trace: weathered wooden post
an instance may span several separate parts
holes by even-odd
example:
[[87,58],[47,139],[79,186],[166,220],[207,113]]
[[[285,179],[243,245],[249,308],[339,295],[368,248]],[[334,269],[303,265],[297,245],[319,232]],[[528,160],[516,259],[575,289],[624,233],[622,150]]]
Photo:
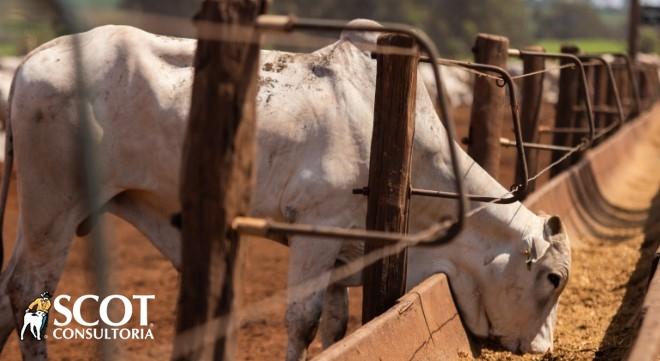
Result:
[[[620,64],[616,62],[612,62],[612,72],[614,76],[614,83],[608,88],[607,99],[607,106],[616,106],[615,96],[613,88],[615,86],[617,86],[623,107],[624,111],[624,120],[627,119],[627,115],[629,114],[629,109],[626,105],[625,90],[626,89],[622,88],[623,82],[622,78],[623,74],[623,71]],[[618,117],[613,114],[607,114],[603,116],[604,120],[603,126],[608,126],[614,122],[618,121]]]
[[[609,109],[614,106],[615,106],[616,102],[612,103],[608,97],[608,90],[611,86],[606,66],[601,65],[595,68],[594,91],[594,101],[593,103],[596,109]],[[597,129],[604,128],[606,124],[607,117],[609,113],[599,111],[594,113],[595,125]],[[602,138],[595,141],[595,145],[602,141]]]
[[259,38],[253,26],[255,19],[264,9],[264,0],[205,0],[195,19],[199,38],[194,61],[195,68],[190,117],[183,148],[180,196],[182,207],[182,265],[173,360],[220,360],[232,358],[234,344],[231,329],[231,307],[233,299],[233,281],[238,243],[235,237],[227,237],[227,226],[233,218],[246,212],[253,182],[252,170],[254,151],[256,81],[259,52]]
[[[558,101],[556,105],[555,128],[571,128],[575,126],[575,114],[574,107],[577,103],[578,95],[578,81],[579,77],[577,68],[562,68],[560,72]],[[570,133],[557,132],[553,134],[553,145],[570,146],[573,138]],[[565,161],[550,169],[550,176],[553,177],[561,172],[569,166]],[[575,54],[579,54],[579,48],[575,46],[562,46],[561,53]],[[556,152],[552,152],[552,162],[556,161],[564,154]],[[564,65],[569,64],[569,62],[562,59],[559,65]],[[576,135],[581,137],[581,134]]]
[[648,81],[648,71],[647,67],[642,64],[640,64],[636,73],[637,75],[640,94],[642,104],[642,110],[645,111],[649,108],[650,104],[649,99],[650,91]]
[[[541,73],[536,75],[525,77],[522,84],[522,92],[521,123],[524,142],[538,142],[538,121],[543,98],[543,86],[544,74]],[[527,74],[545,70],[545,60],[541,57],[523,55],[523,74]],[[528,171],[530,175],[536,174],[538,161],[538,151],[533,149],[526,149],[526,155]],[[517,184],[522,184],[524,176],[520,170],[520,165],[521,159],[517,158],[516,179]],[[544,48],[540,46],[529,46],[524,50],[538,52],[545,52]],[[533,181],[528,184],[526,194],[533,192],[535,187],[535,182]]]
[[[608,101],[607,96],[608,98],[609,79],[606,66],[597,66],[595,74],[595,79],[594,106],[597,108],[604,108],[609,107]],[[595,119],[595,123],[597,128],[603,128],[605,121],[605,113],[601,112],[596,112],[594,115]]]
[[[418,56],[378,54],[377,79],[368,187],[369,191],[366,228],[372,230],[406,233],[407,229],[407,213],[409,209],[411,156],[414,131],[414,117],[417,82],[417,72]],[[367,322],[390,308],[405,291],[406,269],[406,250],[397,254],[386,257],[366,268],[364,274],[364,289],[362,322]],[[387,35],[379,36],[378,44],[382,46],[398,47],[416,50],[416,45],[412,38],[404,35]],[[384,244],[366,243],[365,252],[377,252]]]
[[654,64],[649,64],[644,68],[646,68],[645,77],[646,78],[647,90],[648,107],[650,108],[656,101],[660,99],[660,78],[658,75],[658,66]]
[[[483,77],[476,77],[474,84],[474,93],[470,124],[468,154],[489,173],[495,178],[498,178],[501,150],[500,142],[505,96],[505,89],[497,85],[494,80]],[[490,64],[505,68],[508,57],[509,40],[505,37],[487,34],[479,34],[473,48],[474,59],[476,63]]]
[[[625,62],[618,60],[613,65],[613,70],[615,78],[615,83],[617,84],[622,103],[624,108],[625,120],[628,120],[633,112],[633,100],[630,92],[627,69],[625,67]],[[610,124],[617,119],[613,116],[608,117],[608,124]],[[611,91],[610,96],[610,102],[614,103],[614,95]]]
[[641,12],[640,5],[640,0],[630,0],[629,3],[628,40],[628,54],[633,60],[637,58],[636,57],[638,50],[639,40],[639,28]]
[[648,94],[647,98],[649,103],[648,107],[650,107],[658,100],[660,100],[660,79],[658,71],[658,66],[654,64],[650,64],[646,66],[647,70],[645,75],[647,84]]

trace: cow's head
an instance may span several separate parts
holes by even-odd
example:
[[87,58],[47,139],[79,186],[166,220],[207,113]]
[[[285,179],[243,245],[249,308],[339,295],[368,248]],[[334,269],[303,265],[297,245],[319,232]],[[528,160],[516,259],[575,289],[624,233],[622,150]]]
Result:
[[518,353],[543,353],[551,350],[552,346],[558,299],[568,280],[570,267],[570,250],[569,241],[559,218],[555,216],[537,217],[538,222],[527,233],[526,239],[503,243],[494,242],[484,258],[472,266],[470,272],[456,275],[452,287],[464,319],[470,331],[479,337],[497,340],[508,350]]

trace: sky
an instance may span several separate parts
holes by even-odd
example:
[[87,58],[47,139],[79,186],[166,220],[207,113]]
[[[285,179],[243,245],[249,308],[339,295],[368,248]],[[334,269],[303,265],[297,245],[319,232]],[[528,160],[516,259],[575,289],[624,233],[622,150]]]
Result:
[[[593,0],[593,2],[601,6],[609,6],[622,7],[629,0]],[[660,0],[640,0],[641,4],[644,5],[649,5],[660,6]]]

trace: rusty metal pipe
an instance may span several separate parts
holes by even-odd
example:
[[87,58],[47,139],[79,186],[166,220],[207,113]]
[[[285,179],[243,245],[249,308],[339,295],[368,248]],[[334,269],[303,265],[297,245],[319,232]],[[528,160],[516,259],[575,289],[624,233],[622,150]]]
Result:
[[565,60],[573,63],[578,70],[581,82],[581,89],[583,94],[585,106],[587,110],[588,125],[589,127],[588,138],[586,138],[587,145],[591,145],[595,138],[595,122],[593,114],[593,107],[591,101],[586,75],[582,61],[575,55],[571,54],[538,52],[516,49],[509,49],[509,55],[518,57],[527,56],[540,57],[554,59]]
[[637,79],[634,74],[633,61],[628,54],[619,52],[617,53],[612,53],[609,55],[623,59],[626,67],[629,79],[631,83],[634,101],[635,101],[635,113],[632,115],[634,116],[638,115],[641,111],[642,106],[641,105],[640,91],[639,90]]
[[[510,204],[519,201],[519,197],[515,197],[515,191],[513,196],[504,198],[499,197],[482,196],[470,194],[465,195],[471,201],[487,203],[490,202],[496,204]],[[456,199],[456,193],[416,188],[411,188],[411,195],[424,196],[428,197],[441,198]]]
[[301,224],[293,224],[265,219],[246,217],[236,217],[232,222],[232,229],[242,234],[245,234],[262,237],[268,237],[281,234],[289,234],[302,235],[332,238],[339,238],[352,241],[383,241],[407,243],[412,245],[417,244],[437,245],[437,239],[443,239],[452,234],[457,234],[460,230],[456,229],[457,223],[447,220],[442,220],[422,231],[412,234],[406,234],[378,231],[371,231],[359,229],[348,229],[336,227]]
[[[523,144],[525,148],[536,149],[538,150],[557,151],[567,152],[572,151],[575,147],[561,146],[553,145],[537,143],[529,142],[524,142]],[[500,140],[500,144],[505,147],[517,147],[518,145],[516,141],[501,137]]]
[[[523,144],[522,129],[520,124],[519,109],[516,92],[516,87],[513,79],[506,69],[497,66],[486,64],[480,64],[462,61],[438,58],[435,62],[430,59],[432,58],[420,57],[420,61],[440,65],[443,63],[447,63],[473,70],[492,72],[498,74],[508,88],[509,92],[509,100],[515,137],[518,145],[517,150],[518,156],[521,161],[519,162],[520,170],[524,180],[522,184],[516,185],[516,191],[511,198],[515,198],[512,202],[516,200],[520,200],[528,185],[529,179],[525,150]],[[479,201],[478,198],[482,198],[489,199],[484,202],[491,202],[496,198],[490,197],[473,196],[467,198],[474,201]]]
[[595,136],[596,139],[601,137],[608,133],[612,130],[623,125],[625,121],[625,116],[619,90],[615,80],[614,74],[611,67],[610,63],[602,56],[598,55],[579,55],[580,59],[594,60],[601,63],[606,69],[608,76],[610,85],[611,85],[615,100],[619,118],[619,122],[606,127],[600,132]]

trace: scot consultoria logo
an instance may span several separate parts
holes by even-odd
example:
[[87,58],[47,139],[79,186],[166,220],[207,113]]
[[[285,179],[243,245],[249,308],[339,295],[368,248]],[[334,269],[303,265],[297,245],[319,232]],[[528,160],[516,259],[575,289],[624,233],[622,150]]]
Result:
[[[129,297],[119,294],[115,294],[104,297],[88,294],[75,298],[65,294],[59,295],[51,301],[51,295],[47,292],[43,292],[26,308],[20,339],[24,340],[25,332],[28,328],[34,339],[41,340],[46,336],[46,330],[50,313],[53,320],[53,326],[50,335],[57,340],[67,340],[76,339],[89,340],[112,339],[126,340],[130,339],[147,340],[153,340],[154,336],[148,314],[149,310],[149,301],[155,300],[155,295],[133,295]],[[98,312],[94,312],[98,317],[83,316],[83,304],[89,304],[93,307],[97,307]],[[109,312],[111,306],[115,312]],[[135,319],[138,324],[130,322]],[[134,303],[138,305],[134,311]]]
[[48,321],[48,316],[51,306],[50,296],[49,292],[45,291],[30,303],[25,312],[23,319],[23,326],[21,330],[20,339],[24,340],[25,332],[28,328],[34,338],[38,340],[42,340],[44,336]]

